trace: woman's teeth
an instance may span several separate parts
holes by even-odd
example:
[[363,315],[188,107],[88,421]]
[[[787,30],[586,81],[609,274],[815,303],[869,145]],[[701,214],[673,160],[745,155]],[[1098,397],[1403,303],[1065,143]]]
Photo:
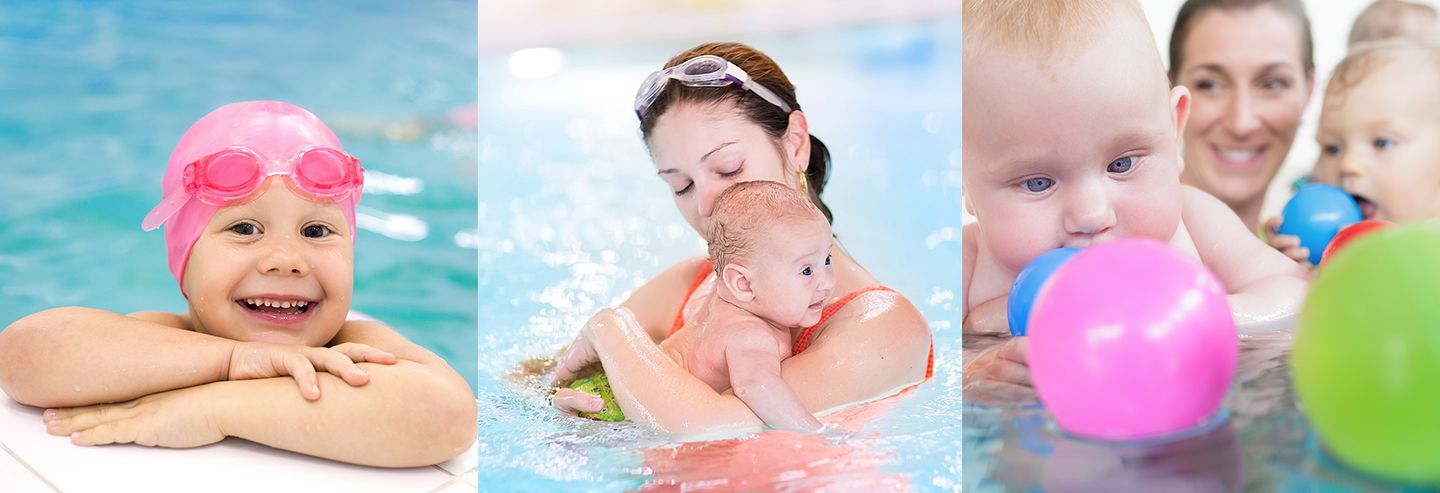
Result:
[[1233,161],[1238,162],[1247,161],[1254,158],[1258,154],[1258,150],[1251,150],[1229,149],[1217,147],[1217,151],[1222,158],[1228,161]]

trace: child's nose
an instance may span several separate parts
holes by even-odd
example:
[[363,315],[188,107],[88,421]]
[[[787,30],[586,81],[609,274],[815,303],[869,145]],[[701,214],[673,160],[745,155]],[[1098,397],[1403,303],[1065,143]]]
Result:
[[303,256],[290,248],[281,246],[273,248],[262,258],[257,267],[262,274],[271,274],[301,276],[308,275],[309,267]]
[[1091,235],[1099,233],[1115,225],[1115,215],[1109,199],[1102,192],[1077,194],[1067,203],[1064,217],[1066,232],[1074,234]]
[[1342,154],[1339,161],[1339,167],[1340,175],[1342,179],[1350,178],[1351,179],[1360,177],[1364,175],[1365,163],[1353,152],[1347,152]]

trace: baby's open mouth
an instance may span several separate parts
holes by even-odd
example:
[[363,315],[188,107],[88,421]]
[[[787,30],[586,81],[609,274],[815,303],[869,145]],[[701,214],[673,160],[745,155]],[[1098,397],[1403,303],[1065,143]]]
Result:
[[1352,196],[1359,208],[1362,218],[1366,220],[1371,219],[1376,215],[1378,207],[1375,203],[1360,195],[1356,194],[1352,194]]
[[251,311],[263,313],[287,315],[296,315],[305,313],[316,305],[318,305],[318,302],[302,300],[278,300],[263,298],[250,298],[236,301],[241,307]]

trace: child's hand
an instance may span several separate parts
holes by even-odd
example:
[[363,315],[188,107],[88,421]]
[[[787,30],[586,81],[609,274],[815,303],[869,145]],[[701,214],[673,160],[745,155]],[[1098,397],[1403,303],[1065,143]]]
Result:
[[1300,237],[1292,235],[1283,235],[1278,232],[1281,222],[1281,217],[1272,217],[1264,223],[1267,244],[1299,263],[1308,264],[1309,252],[1308,248],[1301,246]]
[[125,443],[173,448],[192,448],[218,442],[225,437],[205,407],[211,402],[203,396],[205,386],[197,386],[152,394],[129,402],[72,408],[48,409],[43,414],[48,432],[53,435],[70,437],[73,444],[86,446]]
[[294,378],[303,397],[308,400],[317,400],[320,396],[316,371],[324,371],[339,377],[349,385],[358,387],[368,383],[368,375],[354,364],[360,362],[391,364],[397,362],[394,355],[367,345],[355,343],[344,343],[328,348],[253,342],[238,342],[232,353],[228,373],[228,380],[241,380],[276,377],[288,375]]
[[1010,337],[1003,342],[991,345],[972,353],[967,352],[963,357],[964,363],[962,370],[962,390],[964,399],[1001,404],[1011,404],[1031,399],[1035,396],[1028,366],[1028,337]]

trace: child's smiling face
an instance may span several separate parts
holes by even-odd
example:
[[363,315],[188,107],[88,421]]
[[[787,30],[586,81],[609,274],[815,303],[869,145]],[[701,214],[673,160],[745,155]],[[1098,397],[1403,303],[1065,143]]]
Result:
[[1138,236],[1169,241],[1180,223],[1181,203],[1179,137],[1188,108],[1188,92],[1182,87],[1171,90],[1144,21],[1118,15],[1114,23],[1098,27],[1076,55],[1046,56],[1034,50],[1001,47],[965,53],[963,146],[965,204],[982,226],[982,242],[1004,267],[1017,271],[1037,255],[1058,247],[1081,247],[1119,237]]
[[1440,217],[1440,112],[1440,71],[1427,56],[1406,52],[1387,60],[1370,60],[1375,64],[1358,84],[1337,94],[1327,94],[1317,137],[1321,150],[1321,166],[1340,170],[1340,186],[1357,198],[1366,219],[1375,218],[1396,221],[1407,221]]
[[272,177],[262,187],[263,192],[250,202],[219,208],[193,246],[181,286],[188,299],[197,331],[235,340],[321,346],[331,340],[344,323],[352,295],[354,248],[345,216],[335,203],[310,201],[296,194],[281,177]]

